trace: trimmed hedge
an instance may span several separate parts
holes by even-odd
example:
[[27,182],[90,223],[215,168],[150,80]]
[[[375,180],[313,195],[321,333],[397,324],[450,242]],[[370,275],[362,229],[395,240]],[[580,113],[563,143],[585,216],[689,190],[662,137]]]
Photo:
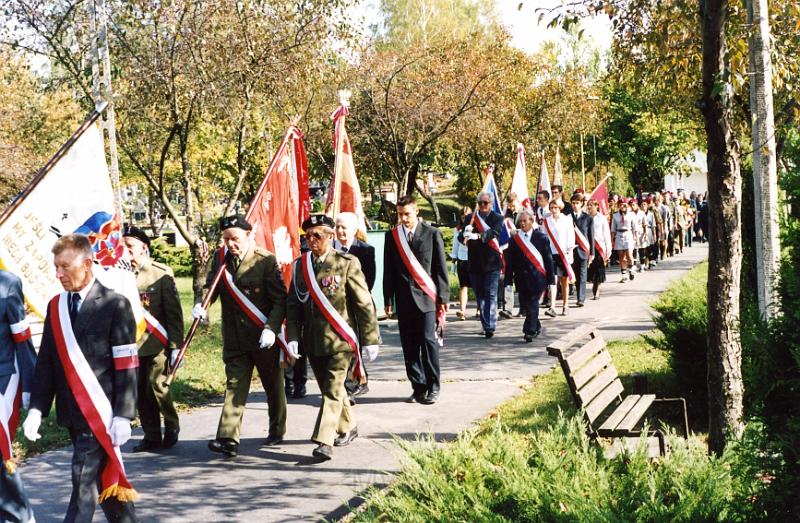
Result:
[[175,276],[192,276],[192,258],[191,253],[188,247],[175,247],[168,245],[162,237],[151,241],[150,250],[152,259],[165,264],[173,269]]

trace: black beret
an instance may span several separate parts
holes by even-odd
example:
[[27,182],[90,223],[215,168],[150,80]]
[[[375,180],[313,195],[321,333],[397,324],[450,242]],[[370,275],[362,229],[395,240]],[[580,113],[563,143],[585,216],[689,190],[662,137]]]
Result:
[[304,231],[314,227],[321,226],[325,226],[332,229],[336,228],[334,220],[330,217],[326,215],[322,214],[313,214],[302,223],[301,227]]
[[220,230],[223,231],[230,228],[239,228],[248,231],[252,230],[252,225],[241,215],[233,215],[226,217],[220,218],[219,223]]
[[137,227],[127,224],[125,224],[123,231],[123,237],[132,237],[138,239],[149,247],[151,241],[147,234],[141,229]]

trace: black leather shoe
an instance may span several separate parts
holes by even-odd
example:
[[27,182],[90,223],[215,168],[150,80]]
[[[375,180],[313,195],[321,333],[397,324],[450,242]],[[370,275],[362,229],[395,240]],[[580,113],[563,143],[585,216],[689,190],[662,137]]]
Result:
[[355,397],[363,396],[369,392],[369,388],[367,384],[366,383],[358,386],[356,390],[351,394]]
[[292,397],[294,396],[295,390],[293,386],[288,385],[286,386],[285,387],[285,395],[287,398]]
[[408,403],[424,403],[424,400],[426,396],[425,392],[415,392],[405,401]]
[[494,333],[493,331],[485,331],[484,335],[486,339],[489,339],[493,337]]
[[531,343],[533,340],[534,339],[532,335],[526,335],[528,334],[524,335],[524,341],[527,343]]
[[295,399],[301,399],[305,397],[306,397],[307,393],[305,385],[301,385],[296,388],[295,388],[294,392],[291,396]]
[[216,439],[210,441],[208,444],[208,448],[213,452],[224,454],[227,457],[236,457],[238,453],[239,444],[233,440],[229,439]]
[[342,446],[346,446],[356,438],[358,437],[358,431],[357,427],[353,427],[351,430],[345,433],[340,433],[334,441],[334,446],[340,447]]
[[420,403],[424,404],[429,405],[433,404],[437,402],[439,398],[439,391],[429,391],[425,396]]
[[348,394],[348,398],[350,406],[352,406],[356,405],[356,401],[353,395],[352,394]]
[[278,445],[284,440],[283,436],[275,435],[268,435],[267,440],[266,438],[265,445],[268,446],[273,446]]
[[179,430],[166,429],[165,431],[162,446],[165,450],[173,447],[177,444],[179,437]]
[[135,453],[147,452],[159,449],[163,446],[160,441],[156,441],[144,439],[131,450]]
[[585,305],[583,301],[578,301],[576,304],[577,307],[584,307]]
[[333,451],[332,447],[329,445],[321,444],[313,450],[312,455],[317,458],[323,461],[327,461],[332,459]]

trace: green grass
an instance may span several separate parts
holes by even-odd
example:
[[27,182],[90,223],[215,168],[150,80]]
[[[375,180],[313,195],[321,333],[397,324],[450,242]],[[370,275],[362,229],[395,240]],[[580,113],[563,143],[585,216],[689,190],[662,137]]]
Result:
[[[221,354],[222,344],[220,325],[220,304],[215,304],[210,307],[208,324],[199,328],[187,352],[184,364],[178,372],[176,379],[171,386],[174,400],[179,412],[185,412],[207,403],[224,392],[225,384],[224,367]],[[36,442],[31,442],[24,438],[20,425],[15,438],[16,457],[20,459],[69,444],[69,437],[66,430],[56,425],[55,418],[55,406],[50,414],[43,422],[40,431],[42,438]],[[190,277],[177,277],[176,281],[184,313],[185,333],[189,330],[192,321],[191,310],[194,303]]]

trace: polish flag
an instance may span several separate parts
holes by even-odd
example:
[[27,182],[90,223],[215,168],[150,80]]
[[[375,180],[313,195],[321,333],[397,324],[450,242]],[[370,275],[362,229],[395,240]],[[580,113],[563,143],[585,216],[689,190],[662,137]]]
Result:
[[356,175],[353,160],[352,150],[345,126],[346,117],[349,113],[345,98],[340,106],[332,115],[335,128],[334,137],[335,160],[333,178],[330,186],[325,212],[330,216],[334,217],[341,212],[354,212],[358,218],[359,230],[366,232],[366,223],[362,200],[362,195]]
[[601,213],[608,216],[609,212],[608,196],[607,179],[612,175],[607,175],[594,189],[588,198],[598,201],[598,207]]
[[532,209],[532,204],[528,190],[525,151],[523,144],[518,143],[517,148],[516,165],[510,189],[510,191],[516,194],[517,198],[517,205],[528,209]]

